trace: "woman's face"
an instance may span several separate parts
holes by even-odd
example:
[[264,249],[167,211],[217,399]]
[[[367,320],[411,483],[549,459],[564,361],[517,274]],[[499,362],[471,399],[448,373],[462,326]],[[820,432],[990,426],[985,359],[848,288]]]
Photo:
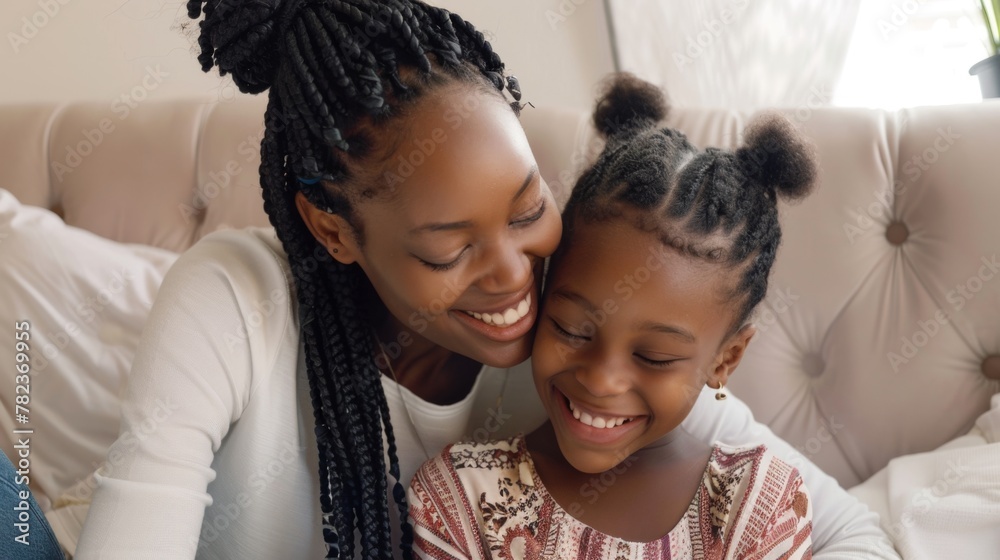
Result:
[[542,178],[519,121],[502,97],[469,87],[457,86],[436,89],[415,104],[379,173],[380,190],[391,189],[389,197],[380,196],[355,204],[363,234],[363,245],[343,227],[343,218],[308,213],[336,231],[311,228],[327,239],[326,246],[340,262],[356,262],[361,266],[394,319],[395,340],[382,340],[383,344],[406,346],[422,339],[491,366],[508,367],[528,359],[536,316],[543,260],[554,252],[561,235],[561,219],[553,197]]
[[533,348],[532,363],[536,387],[546,407],[562,453],[577,470],[590,473],[605,472],[639,450],[663,440],[686,418],[706,382],[717,387],[737,365],[753,331],[750,326],[723,340],[733,319],[731,307],[721,296],[730,284],[719,266],[692,259],[664,246],[654,234],[640,231],[619,219],[613,222],[578,225],[568,250],[552,265]]

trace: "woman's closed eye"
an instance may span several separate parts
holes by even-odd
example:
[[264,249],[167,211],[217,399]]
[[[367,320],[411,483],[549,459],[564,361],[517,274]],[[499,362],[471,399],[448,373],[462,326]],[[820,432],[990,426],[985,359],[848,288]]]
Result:
[[415,258],[430,269],[437,272],[446,271],[451,269],[458,265],[462,258],[471,246],[467,245],[461,251],[455,258],[450,261],[443,263],[435,263],[421,258],[414,255]]
[[[455,258],[447,262],[441,263],[432,261],[413,255],[420,263],[436,272],[441,272],[450,270],[459,264],[462,259],[471,245],[467,245]],[[547,209],[547,202],[543,199],[537,209],[529,215],[512,221],[510,225],[514,227],[524,227],[529,226],[540,220],[544,215]]]
[[529,215],[515,220],[511,222],[511,225],[515,227],[523,227],[536,222],[542,218],[547,208],[547,203],[543,198],[537,210],[533,212]]

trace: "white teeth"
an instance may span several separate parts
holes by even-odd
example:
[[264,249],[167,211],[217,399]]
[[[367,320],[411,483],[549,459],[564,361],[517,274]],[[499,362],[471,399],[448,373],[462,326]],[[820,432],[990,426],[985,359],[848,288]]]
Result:
[[530,306],[527,300],[523,300],[518,306],[516,311],[518,316],[522,317],[527,314]]
[[575,406],[571,400],[567,399],[572,413],[575,419],[586,425],[596,428],[614,428],[634,419],[630,417],[618,417],[606,418],[598,416],[593,416],[586,412],[581,411]]
[[516,309],[510,308],[505,311],[503,315],[503,319],[504,323],[509,324],[513,324],[521,317],[518,313]]
[[528,314],[531,307],[531,295],[529,294],[524,300],[502,312],[482,313],[471,311],[465,311],[466,314],[488,324],[495,325],[502,327],[512,325]]

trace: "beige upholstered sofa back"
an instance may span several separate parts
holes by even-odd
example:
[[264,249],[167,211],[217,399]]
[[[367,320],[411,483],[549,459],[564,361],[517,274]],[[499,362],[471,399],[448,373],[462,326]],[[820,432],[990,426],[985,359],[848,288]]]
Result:
[[[731,385],[763,421],[848,487],[868,477],[897,455],[928,450],[968,430],[1000,383],[1000,102],[911,110],[894,113],[830,108],[785,111],[817,145],[822,171],[820,189],[803,203],[782,209],[784,240],[772,279],[770,294],[756,315],[760,333]],[[249,98],[228,104],[186,99],[128,106],[91,104],[0,106],[0,184],[26,203],[55,209],[68,223],[112,239],[181,251],[217,228],[268,225],[259,190],[258,169],[264,99]],[[601,147],[583,113],[528,108],[521,117],[543,174],[562,202],[586,161]],[[750,115],[717,110],[676,110],[667,121],[700,145],[735,146]]]

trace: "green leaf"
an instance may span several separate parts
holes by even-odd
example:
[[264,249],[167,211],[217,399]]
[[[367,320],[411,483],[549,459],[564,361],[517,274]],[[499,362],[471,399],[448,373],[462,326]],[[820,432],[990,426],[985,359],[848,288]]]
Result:
[[997,54],[1000,49],[1000,22],[997,21],[1000,17],[1000,0],[992,0],[990,6],[991,10],[987,10],[987,4],[988,0],[981,0],[981,2],[987,22],[988,33],[992,47],[992,54]]

